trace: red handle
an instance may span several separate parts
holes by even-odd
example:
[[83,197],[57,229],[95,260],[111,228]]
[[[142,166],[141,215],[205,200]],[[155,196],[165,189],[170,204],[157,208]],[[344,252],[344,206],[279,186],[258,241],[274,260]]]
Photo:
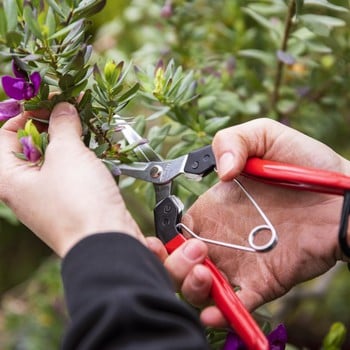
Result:
[[259,181],[286,187],[290,187],[301,190],[307,190],[325,193],[343,195],[345,190],[350,188],[350,177],[340,173],[307,167],[304,167],[256,158],[249,158],[246,163],[244,170],[242,174],[248,177],[252,177]]
[[[204,265],[208,267],[212,273],[213,279],[211,295],[217,306],[221,311],[231,326],[237,333],[248,348],[252,350],[269,350],[269,345],[268,341],[255,321],[247,310],[243,305],[238,297],[235,293],[230,285],[211,261],[206,257]],[[186,241],[185,237],[179,234],[165,245],[168,252],[170,253]]]

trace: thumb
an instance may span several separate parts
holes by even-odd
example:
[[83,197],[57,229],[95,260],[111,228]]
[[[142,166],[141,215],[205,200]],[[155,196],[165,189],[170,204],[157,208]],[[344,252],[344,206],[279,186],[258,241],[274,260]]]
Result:
[[213,149],[217,162],[219,178],[224,181],[232,180],[235,177],[243,170],[248,157],[256,156],[262,158],[271,145],[270,144],[276,137],[276,133],[280,132],[280,128],[279,123],[273,121],[266,118],[261,118],[228,128],[219,131],[215,136],[213,140]]
[[67,102],[63,102],[56,105],[51,113],[49,127],[48,131],[50,136],[50,142],[63,139],[66,140],[80,138],[82,132],[82,128],[79,116],[77,111],[75,107]]

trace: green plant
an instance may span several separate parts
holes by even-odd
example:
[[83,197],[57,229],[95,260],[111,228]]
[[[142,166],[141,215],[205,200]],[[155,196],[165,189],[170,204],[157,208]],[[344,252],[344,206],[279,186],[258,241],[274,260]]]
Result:
[[[110,22],[104,23],[103,1],[52,0],[31,2],[3,0],[0,7],[0,45],[4,64],[1,69],[5,75],[10,72],[10,62],[13,58],[28,75],[39,71],[43,81],[38,94],[24,103],[25,109],[52,108],[57,102],[66,100],[76,104],[82,118],[85,142],[101,158],[114,157],[122,161],[133,161],[132,147],[128,147],[115,129],[114,114],[119,113],[149,140],[150,144],[165,157],[173,158],[197,147],[210,143],[217,130],[262,116],[267,116],[292,126],[328,144],[346,156],[350,155],[349,142],[349,54],[350,50],[348,1],[342,0],[332,2],[325,0],[275,0],[253,1],[179,0],[167,1],[135,0],[127,2],[107,2]],[[134,198],[142,198],[152,207],[153,199],[150,185],[124,178],[119,184],[131,200],[129,207],[135,213],[139,211]],[[217,180],[213,176],[198,184],[189,186],[185,180],[178,180],[174,189],[188,207],[198,196]],[[150,214],[141,224],[145,231],[152,232]],[[94,18],[99,25],[91,33],[90,16],[101,10]],[[113,5],[118,16],[110,18]],[[50,91],[59,93],[50,97]],[[77,99],[84,90],[84,97]]]

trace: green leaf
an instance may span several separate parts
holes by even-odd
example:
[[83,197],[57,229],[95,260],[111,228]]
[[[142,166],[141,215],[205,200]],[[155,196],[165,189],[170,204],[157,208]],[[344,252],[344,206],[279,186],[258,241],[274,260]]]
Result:
[[48,37],[52,36],[55,33],[56,29],[56,20],[54,12],[52,8],[50,7],[48,10],[46,18],[46,22],[47,34]]
[[40,134],[41,140],[41,148],[42,154],[46,154],[45,153],[49,140],[48,135],[49,134],[44,132]]
[[101,11],[104,7],[106,3],[106,0],[82,0],[77,8],[74,9],[73,14],[73,18],[78,19],[76,18],[89,17]]
[[280,15],[281,13],[285,13],[287,9],[287,7],[285,3],[281,1],[271,1],[267,2],[257,2],[250,4],[249,3],[249,8],[254,11],[264,16]]
[[15,225],[19,224],[19,222],[16,217],[12,210],[4,204],[5,203],[0,202],[0,216],[3,220],[4,219],[10,223],[10,224]]
[[46,0],[52,10],[56,13],[63,19],[67,18],[66,17],[66,14],[62,11],[61,7],[55,2],[57,1],[51,0]]
[[93,150],[97,157],[101,157],[104,153],[105,152],[106,152],[109,146],[109,144],[107,143],[105,143],[100,145],[94,149]]
[[322,15],[306,14],[304,15],[300,15],[299,18],[310,30],[319,35],[324,36],[329,36],[330,32],[334,27],[338,27],[346,25],[345,21],[339,18],[328,16]]
[[266,29],[271,30],[276,32],[276,27],[272,25],[271,21],[267,19],[266,18],[255,11],[247,7],[245,8],[243,8],[243,13],[244,12],[254,19],[261,25],[266,28]]
[[9,48],[13,48],[13,49],[17,48],[20,44],[22,40],[22,34],[21,34],[17,32],[11,31],[12,32],[7,32],[6,37],[6,42],[9,47]]
[[267,65],[271,65],[274,61],[274,58],[272,54],[265,51],[253,49],[248,49],[244,50],[241,50],[238,52],[239,56],[243,57],[252,58],[256,59]]
[[346,12],[350,11],[346,8],[341,6],[335,5],[326,0],[304,0],[304,5],[313,5],[319,7],[324,7],[335,11],[342,12]]
[[304,0],[296,0],[295,5],[296,3],[296,15],[300,15],[302,13],[302,9],[304,4]]
[[136,95],[139,89],[139,83],[135,83],[133,87],[132,87],[126,92],[121,96],[118,98],[118,102],[121,102],[128,101]]
[[150,144],[152,148],[155,148],[162,144],[168,135],[168,133],[171,127],[172,126],[168,123],[160,127],[159,126],[155,126],[151,128],[148,134],[148,139],[150,140]]
[[27,161],[27,157],[22,153],[16,152],[14,152],[14,154],[18,159],[22,160]]
[[148,121],[151,121],[156,119],[165,115],[169,112],[170,108],[171,107],[166,106],[164,107],[162,107],[158,110],[149,116],[147,118]]
[[212,118],[208,120],[207,119],[206,125],[204,129],[205,132],[211,135],[215,134],[218,130],[223,129],[223,128],[228,126],[228,122],[230,121],[231,117],[229,116],[224,116],[226,117],[222,117]]
[[6,16],[7,27],[7,31],[12,31],[16,30],[17,26],[17,6],[18,5],[14,4],[13,0],[3,0],[4,11]]
[[59,87],[64,91],[70,88],[74,85],[74,78],[73,76],[69,74],[66,74],[62,76],[59,81]]
[[58,31],[56,33],[49,37],[49,40],[59,38],[64,36],[74,30],[76,31],[80,29],[84,24],[84,20],[80,20],[76,22],[74,22]]
[[1,5],[0,7],[0,37],[5,38],[7,31],[7,22],[5,12],[3,7]]
[[33,35],[37,38],[42,40],[43,38],[42,32],[37,19],[30,5],[25,5],[23,11],[23,15],[26,23],[29,29]]

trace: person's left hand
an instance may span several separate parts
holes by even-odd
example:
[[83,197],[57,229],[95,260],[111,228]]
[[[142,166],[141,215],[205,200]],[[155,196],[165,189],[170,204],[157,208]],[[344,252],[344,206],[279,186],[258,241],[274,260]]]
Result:
[[0,197],[14,212],[18,218],[36,234],[60,256],[64,256],[71,247],[87,235],[102,232],[118,232],[127,233],[145,243],[144,238],[135,222],[126,208],[115,181],[107,168],[95,155],[92,151],[85,147],[81,139],[82,130],[80,120],[76,109],[68,103],[61,103],[55,107],[51,115],[48,132],[51,139],[46,150],[44,163],[41,167],[35,166],[16,157],[13,152],[21,152],[20,144],[17,137],[17,130],[23,128],[28,117],[26,113],[20,115],[6,122],[0,130]]

